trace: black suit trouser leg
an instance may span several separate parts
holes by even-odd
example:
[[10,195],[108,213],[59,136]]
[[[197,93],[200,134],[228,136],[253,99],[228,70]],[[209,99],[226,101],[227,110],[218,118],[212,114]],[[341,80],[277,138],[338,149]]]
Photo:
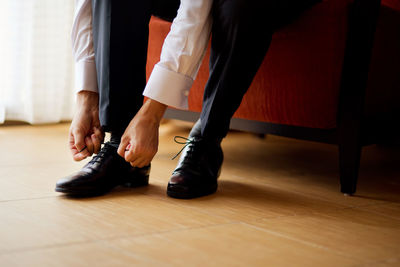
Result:
[[175,16],[179,5],[179,0],[154,0],[150,1],[128,0],[92,0],[92,12],[93,38],[99,94],[99,113],[101,125],[105,131],[121,134],[144,102],[142,93],[146,82],[146,69],[149,23],[152,14],[171,21]]
[[267,52],[274,30],[281,25],[285,24],[294,18],[303,10],[319,0],[214,0],[211,53],[210,60],[210,76],[205,88],[201,117],[202,135],[211,138],[224,138],[229,130],[230,119],[239,106],[242,100]]

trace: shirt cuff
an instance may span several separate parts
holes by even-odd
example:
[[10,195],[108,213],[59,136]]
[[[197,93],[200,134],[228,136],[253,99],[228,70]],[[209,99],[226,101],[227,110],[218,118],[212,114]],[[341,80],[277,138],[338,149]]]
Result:
[[75,68],[75,92],[77,93],[81,91],[87,91],[98,92],[97,77],[96,70],[96,66],[94,61],[80,61],[76,63]]
[[189,91],[193,83],[193,79],[178,72],[172,71],[166,68],[159,64],[156,64],[153,70],[145,88],[143,95],[166,105],[181,109],[188,109],[188,101]]

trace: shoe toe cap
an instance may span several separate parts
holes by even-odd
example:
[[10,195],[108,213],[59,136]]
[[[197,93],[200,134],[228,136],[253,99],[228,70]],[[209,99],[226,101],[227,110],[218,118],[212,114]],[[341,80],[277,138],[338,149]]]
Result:
[[176,173],[178,174],[173,174],[169,181],[169,184],[174,185],[186,184],[185,183],[185,177],[183,175]]
[[56,184],[56,187],[67,187],[71,185],[72,181],[73,180],[71,176],[67,177],[65,177],[58,180]]
[[62,178],[61,179],[57,181],[56,186],[58,188],[66,188],[75,187],[85,182],[85,180],[88,181],[84,178],[87,176],[85,173],[77,172],[79,173]]

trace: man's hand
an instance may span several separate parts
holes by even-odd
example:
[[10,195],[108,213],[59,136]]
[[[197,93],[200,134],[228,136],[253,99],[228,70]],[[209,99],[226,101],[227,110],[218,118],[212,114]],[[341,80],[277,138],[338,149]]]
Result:
[[121,139],[121,142],[118,149],[118,154],[122,157],[134,167],[143,167],[149,165],[158,150],[158,135],[160,122],[167,106],[149,98],[127,127]]
[[83,160],[94,153],[98,153],[104,138],[104,134],[101,129],[99,118],[99,100],[98,93],[86,91],[82,91],[78,93],[77,100],[78,107],[70,127],[69,136],[69,147],[72,153],[73,159],[77,161]]

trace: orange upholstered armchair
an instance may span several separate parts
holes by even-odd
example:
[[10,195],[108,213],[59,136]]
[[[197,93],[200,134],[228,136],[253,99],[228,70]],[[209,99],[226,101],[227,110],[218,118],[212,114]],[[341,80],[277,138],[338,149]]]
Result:
[[[397,133],[388,129],[399,116],[400,80],[400,0],[356,0],[326,0],[315,5],[290,24],[280,29],[274,34],[272,43],[263,63],[231,122],[231,128],[261,133],[266,133],[315,141],[337,144],[339,148],[341,192],[349,194],[355,193],[362,146],[390,137],[390,133]],[[208,77],[208,59],[208,51],[189,96],[189,111],[168,109],[166,117],[195,121],[198,117],[201,106],[204,87]],[[150,23],[150,39],[148,57],[147,73],[150,74],[154,64],[158,62],[163,40],[169,31],[170,23],[153,17]]]

